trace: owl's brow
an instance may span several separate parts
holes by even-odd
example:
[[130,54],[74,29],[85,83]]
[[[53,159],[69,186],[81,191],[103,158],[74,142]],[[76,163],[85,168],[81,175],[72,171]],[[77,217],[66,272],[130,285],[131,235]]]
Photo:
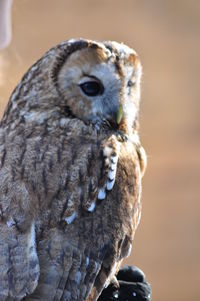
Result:
[[122,80],[123,80],[123,76],[124,76],[120,63],[120,60],[119,55],[116,55],[116,58],[114,63],[116,70],[118,73],[121,79]]
[[108,56],[108,60],[114,57],[115,58],[114,63],[116,70],[118,73],[121,79],[123,78],[123,73],[122,69],[120,65],[120,57],[116,49],[111,46],[113,45],[109,44],[106,43],[104,44],[106,48],[110,51],[112,55],[109,58]]
[[66,47],[60,49],[60,52],[56,60],[55,64],[52,69],[51,72],[51,77],[53,81],[56,85],[57,83],[57,76],[59,71],[62,67],[63,65],[66,61],[69,56],[74,52],[80,50],[84,48],[87,48],[89,44],[88,41],[80,40],[69,45],[65,46]]
[[89,74],[83,72],[83,74],[82,72],[83,77],[88,77],[95,80],[99,80],[98,79],[96,76]]

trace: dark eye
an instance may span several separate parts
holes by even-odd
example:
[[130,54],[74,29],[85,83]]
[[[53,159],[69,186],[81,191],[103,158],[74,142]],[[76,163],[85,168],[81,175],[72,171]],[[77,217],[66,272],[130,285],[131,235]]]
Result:
[[102,84],[100,82],[94,81],[87,81],[87,82],[80,84],[80,86],[82,90],[86,95],[91,96],[95,96],[103,94],[104,89]]

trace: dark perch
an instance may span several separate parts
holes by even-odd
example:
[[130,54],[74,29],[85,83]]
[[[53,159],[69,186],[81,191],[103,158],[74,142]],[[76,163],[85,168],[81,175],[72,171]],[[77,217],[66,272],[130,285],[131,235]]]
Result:
[[146,281],[145,276],[142,270],[141,270],[135,266],[124,266],[123,268],[118,271],[117,277],[120,287],[118,288],[115,287],[114,284],[110,284],[107,288],[104,289],[98,300],[99,301],[115,301],[113,300],[120,301],[150,301],[151,299],[152,293],[150,284]]

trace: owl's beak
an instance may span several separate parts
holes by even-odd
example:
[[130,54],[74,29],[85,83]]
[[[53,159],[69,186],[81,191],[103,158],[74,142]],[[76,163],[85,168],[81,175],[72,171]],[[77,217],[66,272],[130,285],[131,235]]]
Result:
[[119,104],[118,113],[117,111],[116,120],[117,125],[119,125],[121,123],[123,116],[123,109],[122,104]]
[[107,120],[110,127],[117,130],[123,122],[122,122],[124,118],[124,112],[123,105],[121,104],[119,104],[118,107],[115,107],[115,111],[114,109],[111,114],[108,116],[106,120]]

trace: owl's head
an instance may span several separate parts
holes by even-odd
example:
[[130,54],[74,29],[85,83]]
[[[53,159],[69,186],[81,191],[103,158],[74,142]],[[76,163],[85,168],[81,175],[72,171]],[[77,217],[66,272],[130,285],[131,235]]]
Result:
[[128,134],[132,129],[136,127],[139,107],[141,70],[142,70],[139,58],[135,51],[127,46],[116,42],[99,42],[80,39],[82,40],[70,40],[62,43],[53,48],[48,52],[37,62],[33,65],[16,88],[10,100],[4,119],[7,123],[11,119],[18,120],[22,117],[26,122],[43,123],[53,117],[58,118],[64,114],[69,117],[77,118],[81,120],[85,123],[92,124],[98,128],[107,128],[123,131]]
[[141,65],[138,56],[135,51],[125,45],[114,42],[99,42],[80,40],[82,41],[72,41],[72,52],[68,54],[66,58],[61,59],[53,74],[57,88],[62,99],[62,103],[70,110],[71,114],[87,123],[92,123],[98,127],[105,126],[116,129],[121,129],[126,131],[133,127],[138,114],[140,91]]

